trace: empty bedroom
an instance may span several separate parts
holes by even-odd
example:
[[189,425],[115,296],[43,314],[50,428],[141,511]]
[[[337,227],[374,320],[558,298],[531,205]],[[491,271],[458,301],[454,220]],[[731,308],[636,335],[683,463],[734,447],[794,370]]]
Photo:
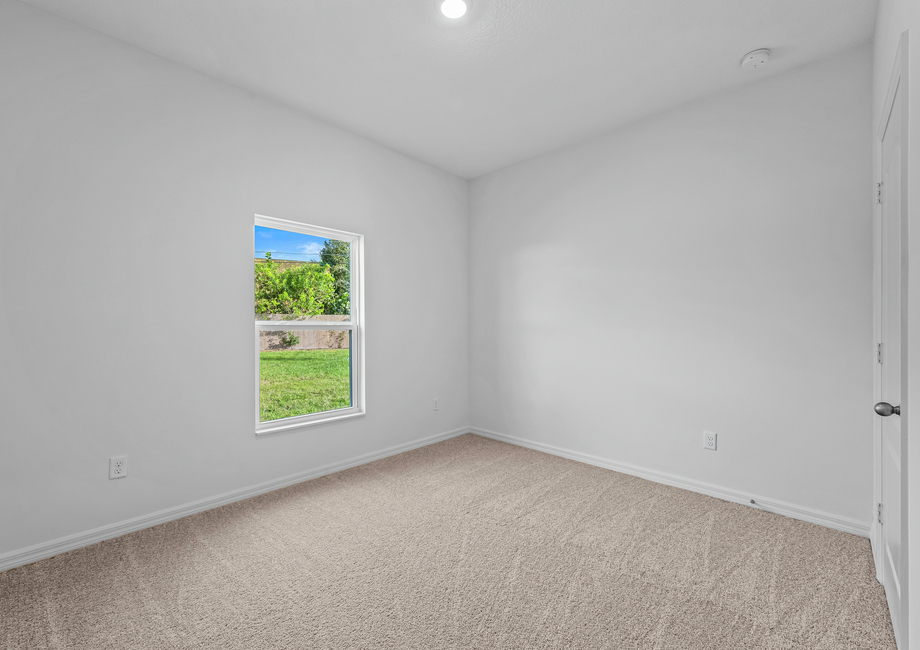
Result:
[[920,650],[920,559],[920,450],[910,405],[920,402],[920,214],[920,51],[911,27],[920,25],[917,0],[640,1],[387,0],[222,0],[0,0],[0,648],[5,649],[365,649]]

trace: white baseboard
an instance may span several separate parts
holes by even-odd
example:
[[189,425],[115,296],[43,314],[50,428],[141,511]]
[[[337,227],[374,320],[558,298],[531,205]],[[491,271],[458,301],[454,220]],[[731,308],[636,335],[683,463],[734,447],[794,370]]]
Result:
[[467,426],[457,429],[366,454],[230,492],[101,527],[10,552],[0,555],[0,572],[120,536],[269,492],[278,489],[418,448],[471,432]]
[[[612,460],[561,448],[471,426],[470,431],[478,435],[623,473],[740,504],[863,537],[870,538],[871,523],[838,516],[810,508],[762,497],[719,486]],[[751,504],[752,498],[756,504]]]
[[870,538],[871,524],[830,514],[824,512],[636,466],[474,427],[463,427],[454,430],[348,459],[296,474],[171,508],[13,551],[0,555],[0,572],[113,538],[269,492],[278,489],[469,433],[536,450],[718,498],[727,501],[748,505],[753,498],[757,508],[767,511],[864,537]]

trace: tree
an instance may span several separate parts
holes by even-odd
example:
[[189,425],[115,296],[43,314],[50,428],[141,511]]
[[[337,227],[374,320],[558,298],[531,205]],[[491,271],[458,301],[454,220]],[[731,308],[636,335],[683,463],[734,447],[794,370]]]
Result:
[[331,239],[327,239],[320,253],[320,262],[329,269],[334,279],[334,295],[331,301],[325,304],[325,314],[350,314],[350,308],[349,296],[350,290],[350,246],[348,242]]
[[267,254],[265,263],[255,262],[255,313],[260,314],[286,314],[302,316],[314,316],[324,313],[327,303],[332,302],[335,294],[335,279],[328,267],[316,264],[305,264],[284,269]]

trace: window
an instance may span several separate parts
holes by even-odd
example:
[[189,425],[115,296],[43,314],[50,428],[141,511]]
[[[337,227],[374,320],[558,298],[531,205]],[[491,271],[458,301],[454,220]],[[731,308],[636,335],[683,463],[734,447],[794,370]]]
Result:
[[256,214],[254,230],[254,283],[256,395],[255,428],[258,435],[364,414],[363,347],[363,236]]

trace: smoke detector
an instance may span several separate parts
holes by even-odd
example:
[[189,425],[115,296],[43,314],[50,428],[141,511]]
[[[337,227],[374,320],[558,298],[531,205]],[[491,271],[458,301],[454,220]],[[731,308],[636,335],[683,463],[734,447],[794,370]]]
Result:
[[752,72],[764,68],[769,60],[770,54],[770,49],[757,49],[746,54],[742,57],[741,64],[742,69]]

